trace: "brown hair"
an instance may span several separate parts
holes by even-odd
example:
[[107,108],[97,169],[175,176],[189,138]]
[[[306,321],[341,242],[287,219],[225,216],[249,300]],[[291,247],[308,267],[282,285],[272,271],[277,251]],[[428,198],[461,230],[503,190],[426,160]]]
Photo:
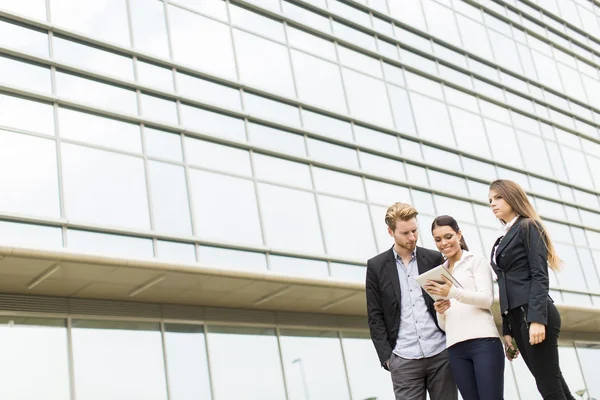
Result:
[[[548,256],[548,262],[551,269],[558,271],[561,266],[561,261],[550,238],[545,229],[540,217],[530,202],[524,189],[518,184],[510,180],[499,179],[494,181],[490,184],[490,190],[494,190],[507,202],[518,215],[527,219],[529,223],[524,225],[527,230],[532,223],[539,232],[546,247]],[[505,224],[510,221],[501,220],[502,223]]]
[[[458,224],[456,220],[452,217],[447,215],[442,215],[435,218],[432,224],[431,229],[432,233],[435,228],[438,227],[449,226],[454,232],[459,233],[460,229]],[[461,231],[460,246],[462,250],[469,250],[463,235]]]
[[411,205],[406,203],[397,202],[390,206],[387,210],[385,218],[385,222],[388,227],[393,231],[395,231],[397,221],[407,221],[415,218],[418,214],[417,210]]

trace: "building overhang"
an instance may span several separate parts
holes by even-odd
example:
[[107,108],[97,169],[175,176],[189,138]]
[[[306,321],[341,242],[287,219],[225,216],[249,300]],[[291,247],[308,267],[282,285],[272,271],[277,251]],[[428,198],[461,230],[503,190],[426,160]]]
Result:
[[[366,316],[365,288],[363,283],[341,281],[336,278],[311,278],[282,275],[270,271],[252,272],[211,267],[198,264],[180,264],[155,260],[127,259],[67,252],[0,246],[0,292],[14,294],[128,301],[281,311],[356,316]],[[600,331],[600,308],[563,305],[558,305],[561,313],[563,331],[591,332],[596,333]],[[493,309],[497,324],[500,321],[497,302]]]

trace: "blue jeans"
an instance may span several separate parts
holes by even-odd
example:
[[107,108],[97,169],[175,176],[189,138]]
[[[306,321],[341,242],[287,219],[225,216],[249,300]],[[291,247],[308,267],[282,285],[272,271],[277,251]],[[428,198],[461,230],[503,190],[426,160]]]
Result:
[[500,338],[479,338],[457,343],[448,348],[448,353],[452,372],[459,390],[464,400],[502,400],[504,388],[504,351]]

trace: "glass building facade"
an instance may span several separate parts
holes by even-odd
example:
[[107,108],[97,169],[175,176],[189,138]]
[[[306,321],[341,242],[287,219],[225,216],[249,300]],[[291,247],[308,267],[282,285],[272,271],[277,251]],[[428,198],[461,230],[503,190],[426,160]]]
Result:
[[[184,266],[188,274],[208,268],[268,282],[273,278],[301,283],[361,288],[365,274],[365,260],[392,246],[383,219],[387,205],[397,201],[412,202],[420,212],[421,245],[434,247],[428,227],[436,214],[454,215],[474,253],[489,254],[500,227],[487,205],[489,181],[499,178],[513,179],[525,188],[544,221],[566,266],[551,278],[551,295],[564,313],[560,361],[570,387],[586,398],[600,398],[597,365],[600,360],[600,3],[588,0],[82,0],[0,0],[0,249],[0,345],[8,363],[2,363],[1,399],[171,399],[392,399],[391,380],[380,366],[366,328],[364,304],[348,315],[334,310],[356,294],[340,292],[340,297],[321,306],[322,314],[293,313],[279,297],[291,289],[284,285],[271,294],[256,289],[251,306],[240,300],[215,304],[218,290],[200,300],[190,287],[166,301],[168,277],[142,270],[103,281],[99,260],[119,260],[125,265]],[[540,398],[522,360],[507,364],[505,399]],[[32,261],[22,265],[10,258],[17,248],[30,250],[42,262],[47,254],[77,255],[80,268],[63,274],[59,263],[37,273]],[[311,309],[312,303],[298,294],[295,301],[300,309]],[[78,282],[66,295],[60,278]],[[572,322],[569,309],[583,314],[585,322]]]

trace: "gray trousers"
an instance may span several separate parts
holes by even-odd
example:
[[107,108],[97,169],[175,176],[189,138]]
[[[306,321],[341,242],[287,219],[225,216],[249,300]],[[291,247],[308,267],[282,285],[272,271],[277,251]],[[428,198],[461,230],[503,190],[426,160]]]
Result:
[[431,400],[458,400],[458,391],[452,375],[446,349],[441,353],[432,357],[414,360],[405,359],[395,354],[390,358],[390,369],[396,400],[426,400],[426,392],[428,392]]

